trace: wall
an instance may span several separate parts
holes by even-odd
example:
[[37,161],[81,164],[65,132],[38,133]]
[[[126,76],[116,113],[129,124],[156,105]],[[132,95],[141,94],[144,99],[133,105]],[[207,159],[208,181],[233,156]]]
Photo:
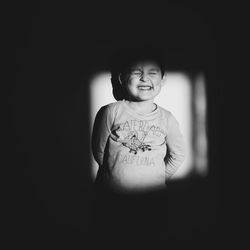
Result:
[[[16,167],[18,171],[13,171],[10,185],[13,192],[11,199],[13,203],[10,210],[10,227],[12,238],[28,246],[45,246],[50,241],[52,246],[79,245],[83,247],[90,238],[89,226],[91,222],[93,191],[89,166],[89,106],[88,85],[92,76],[97,72],[108,70],[110,54],[115,47],[135,42],[156,40],[159,44],[164,46],[169,59],[168,63],[171,70],[204,71],[207,81],[209,156],[209,174],[205,179],[194,178],[170,183],[170,232],[173,246],[197,246],[206,242],[202,249],[211,245],[217,240],[219,197],[219,182],[218,171],[219,167],[218,110],[218,84],[216,76],[216,39],[206,6],[193,7],[186,5],[166,5],[159,8],[155,6],[141,9],[139,5],[132,8],[128,5],[111,11],[108,6],[85,6],[62,3],[42,3],[17,6],[15,10],[16,82],[12,85],[9,100],[11,108],[11,120],[9,162],[10,169]],[[158,244],[165,244],[164,235],[160,235]]]

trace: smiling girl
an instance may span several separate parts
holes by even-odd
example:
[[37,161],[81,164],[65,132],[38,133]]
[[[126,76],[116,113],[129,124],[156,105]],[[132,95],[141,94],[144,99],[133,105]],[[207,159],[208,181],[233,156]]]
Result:
[[177,121],[171,112],[162,108],[155,103],[154,99],[160,92],[166,77],[164,62],[159,54],[155,51],[150,51],[141,49],[136,51],[130,51],[132,56],[128,56],[117,73],[117,77],[123,97],[116,101],[105,106],[100,109],[96,117],[92,137],[92,149],[94,157],[99,165],[97,176],[97,180],[102,179],[102,183],[112,191],[120,193],[143,193],[162,189],[166,188],[167,181],[173,176],[184,160],[184,140]]

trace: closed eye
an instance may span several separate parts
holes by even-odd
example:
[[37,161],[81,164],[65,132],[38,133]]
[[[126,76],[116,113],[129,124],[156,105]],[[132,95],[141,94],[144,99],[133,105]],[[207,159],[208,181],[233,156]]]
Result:
[[141,72],[139,71],[132,71],[131,74],[134,75],[141,75]]

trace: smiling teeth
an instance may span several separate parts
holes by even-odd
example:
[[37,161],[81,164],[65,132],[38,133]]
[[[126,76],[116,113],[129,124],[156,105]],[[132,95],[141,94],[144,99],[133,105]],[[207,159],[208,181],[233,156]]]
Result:
[[149,86],[140,86],[137,88],[144,90],[150,90],[152,88]]

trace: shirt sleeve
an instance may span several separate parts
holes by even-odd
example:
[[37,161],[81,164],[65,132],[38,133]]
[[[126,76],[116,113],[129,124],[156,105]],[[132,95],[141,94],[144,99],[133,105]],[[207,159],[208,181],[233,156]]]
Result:
[[185,152],[184,139],[179,127],[179,123],[178,122],[173,115],[170,115],[168,122],[168,131],[166,139],[167,149],[167,155],[165,159],[166,167],[166,171],[165,169],[166,175],[166,180],[170,179],[181,165],[183,162],[185,158]]
[[101,108],[98,112],[95,118],[92,135],[92,151],[94,158],[101,167],[103,164],[104,155],[107,142],[109,137],[111,133],[112,118],[109,106],[107,105]]

